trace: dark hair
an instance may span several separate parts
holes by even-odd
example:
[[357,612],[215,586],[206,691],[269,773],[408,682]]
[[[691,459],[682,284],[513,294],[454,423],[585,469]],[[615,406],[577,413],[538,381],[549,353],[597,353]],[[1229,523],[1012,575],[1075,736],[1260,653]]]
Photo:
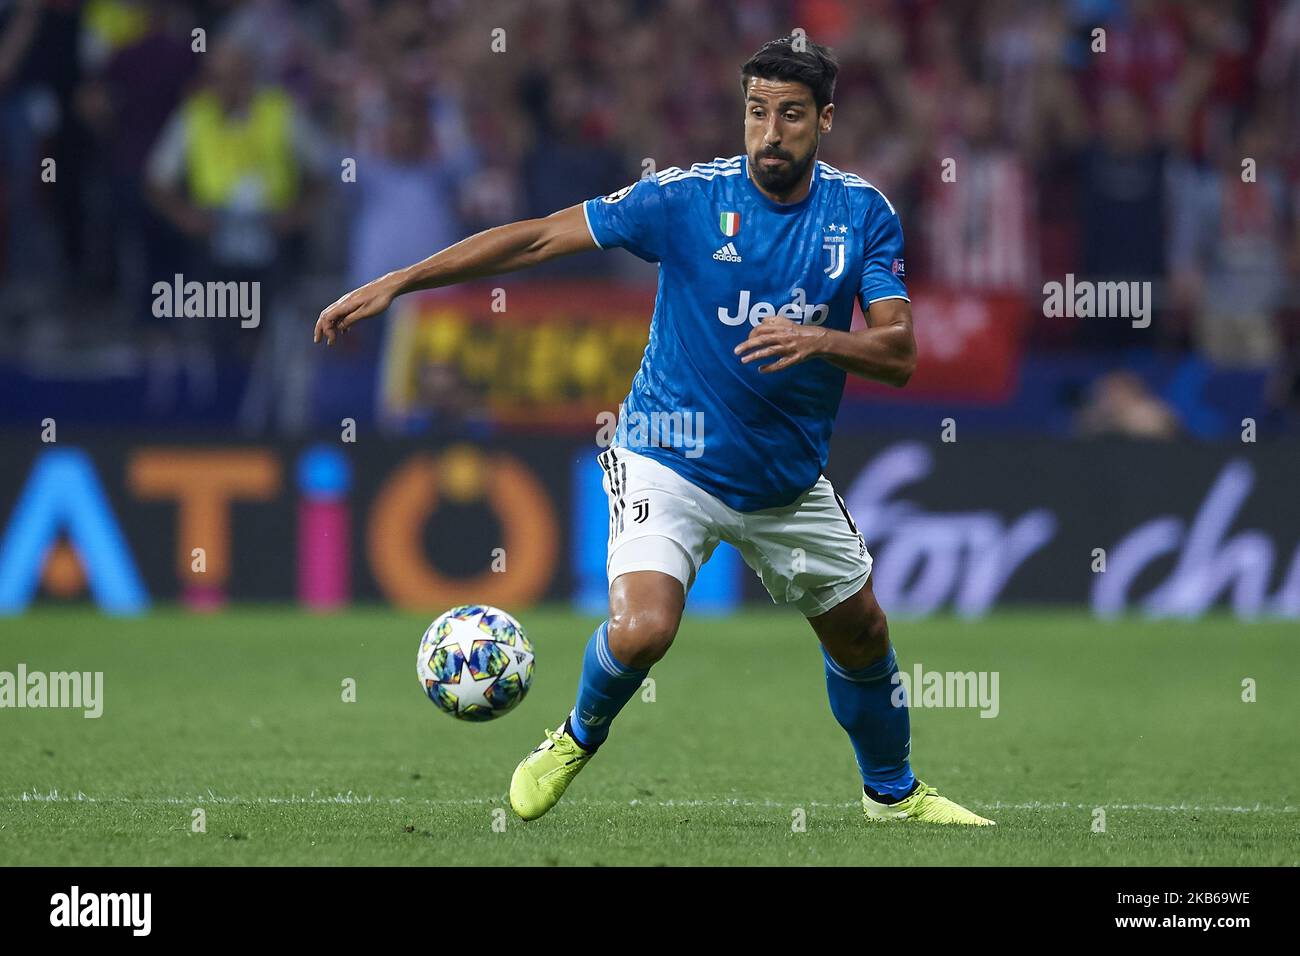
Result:
[[[750,78],[754,77],[803,83],[811,89],[818,111],[832,101],[838,64],[831,50],[802,35],[797,38],[789,36],[766,42],[741,68],[742,88],[747,91]],[[795,50],[796,39],[802,49]]]

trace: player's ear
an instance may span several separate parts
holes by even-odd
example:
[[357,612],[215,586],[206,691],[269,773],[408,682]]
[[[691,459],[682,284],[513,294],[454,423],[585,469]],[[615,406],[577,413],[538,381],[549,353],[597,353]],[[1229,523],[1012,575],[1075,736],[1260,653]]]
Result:
[[828,103],[821,111],[819,118],[819,128],[822,135],[831,132],[834,107],[834,103]]

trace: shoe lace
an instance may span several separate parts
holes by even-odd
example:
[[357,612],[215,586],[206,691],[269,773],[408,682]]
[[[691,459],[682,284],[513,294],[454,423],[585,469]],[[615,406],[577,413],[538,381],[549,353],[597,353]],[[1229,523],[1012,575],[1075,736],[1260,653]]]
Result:
[[566,740],[563,725],[555,730],[545,729],[545,734],[552,744],[552,749],[557,749],[563,753],[573,752],[579,755],[583,754],[582,750],[576,743],[570,735]]
[[945,804],[953,808],[957,811],[966,813],[978,817],[978,815],[967,809],[940,795],[936,787],[925,785],[918,788],[917,793],[921,798],[918,804],[918,811],[927,798],[933,797]]
[[566,739],[562,726],[555,730],[545,729],[545,734],[552,744],[551,749],[569,757],[569,759],[565,760],[559,769],[567,771],[566,768],[580,766],[590,755],[581,748],[571,736]]
[[925,805],[927,800],[932,797],[940,797],[937,788],[930,785],[920,784],[914,792],[909,796],[908,801],[910,809],[906,812],[913,814],[920,812]]

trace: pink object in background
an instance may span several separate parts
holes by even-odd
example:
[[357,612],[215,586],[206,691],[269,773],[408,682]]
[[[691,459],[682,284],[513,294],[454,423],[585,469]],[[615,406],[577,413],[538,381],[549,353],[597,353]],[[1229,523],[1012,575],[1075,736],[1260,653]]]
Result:
[[214,613],[224,608],[227,602],[227,596],[224,589],[218,586],[194,584],[188,584],[183,589],[180,600],[189,610],[204,613]]
[[346,494],[350,486],[350,467],[342,452],[327,446],[318,446],[305,452],[298,461],[297,478],[302,496],[298,511],[298,598],[304,606],[317,611],[327,611],[346,605],[351,599],[351,530]]
[[298,529],[298,595],[302,604],[315,610],[329,610],[346,604],[350,599],[350,524],[346,504],[336,501],[318,501],[307,499],[300,503]]

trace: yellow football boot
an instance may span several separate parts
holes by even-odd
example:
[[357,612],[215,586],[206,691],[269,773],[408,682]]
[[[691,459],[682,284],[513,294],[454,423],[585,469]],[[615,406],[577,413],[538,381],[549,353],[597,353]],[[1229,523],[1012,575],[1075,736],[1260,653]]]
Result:
[[934,787],[930,787],[918,780],[914,791],[898,803],[884,804],[874,801],[864,793],[862,798],[864,812],[868,821],[877,823],[918,821],[927,823],[984,826],[996,826],[995,821],[983,817],[940,795]]
[[509,793],[511,806],[521,819],[529,821],[539,818],[556,804],[574,778],[594,755],[583,749],[563,725],[554,731],[546,731],[546,739],[517,766],[512,777]]

